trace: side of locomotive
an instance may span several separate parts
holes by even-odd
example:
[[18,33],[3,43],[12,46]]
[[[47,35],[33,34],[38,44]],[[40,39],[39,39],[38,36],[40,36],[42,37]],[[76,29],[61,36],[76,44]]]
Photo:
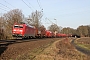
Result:
[[26,38],[35,37],[35,32],[36,34],[35,28],[33,26],[29,26],[25,24],[14,24],[12,31],[12,33],[13,37],[17,37]]

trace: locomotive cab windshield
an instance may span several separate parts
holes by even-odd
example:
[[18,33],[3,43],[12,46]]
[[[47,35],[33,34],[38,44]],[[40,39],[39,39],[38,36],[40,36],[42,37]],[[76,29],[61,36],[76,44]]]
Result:
[[23,25],[15,25],[14,28],[23,28]]

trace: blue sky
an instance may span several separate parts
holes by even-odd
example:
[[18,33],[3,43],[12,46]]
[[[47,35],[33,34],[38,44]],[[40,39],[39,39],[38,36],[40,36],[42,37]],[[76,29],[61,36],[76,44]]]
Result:
[[[5,12],[12,10],[10,9],[15,9],[17,8],[21,10],[22,10],[23,13],[27,18],[28,16],[29,15],[36,10],[41,11],[41,9],[43,9],[43,13],[42,24],[44,24],[45,27],[50,26],[52,23],[49,21],[48,21],[48,19],[51,20],[52,22],[57,23],[58,26],[67,27],[75,28],[75,30],[78,26],[83,25],[90,25],[90,0],[22,0],[24,1],[20,0],[0,0],[0,15],[4,14],[2,13],[7,13]],[[26,5],[25,4],[25,3],[29,5],[29,7]],[[8,7],[5,7],[6,5]],[[3,6],[4,4],[5,6]],[[48,18],[47,20],[46,18],[47,18]],[[57,20],[54,20],[55,19]]]

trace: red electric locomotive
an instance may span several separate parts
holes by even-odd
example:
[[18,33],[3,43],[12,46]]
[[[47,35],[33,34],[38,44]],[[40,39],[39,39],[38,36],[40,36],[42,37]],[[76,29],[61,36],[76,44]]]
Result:
[[34,26],[27,25],[24,23],[22,24],[14,24],[12,31],[13,37],[19,37],[26,38],[31,37],[35,37],[35,35],[36,31]]

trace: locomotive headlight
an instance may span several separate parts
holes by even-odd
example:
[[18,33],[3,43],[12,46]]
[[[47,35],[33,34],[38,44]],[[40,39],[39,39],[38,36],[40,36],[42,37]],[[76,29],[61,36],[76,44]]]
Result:
[[12,31],[17,31],[15,29]]
[[23,30],[20,30],[21,33]]

